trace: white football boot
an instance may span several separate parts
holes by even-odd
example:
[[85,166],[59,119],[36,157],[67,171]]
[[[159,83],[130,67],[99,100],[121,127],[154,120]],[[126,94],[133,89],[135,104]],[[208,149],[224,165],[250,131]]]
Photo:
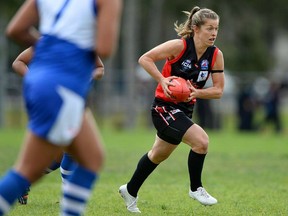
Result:
[[189,196],[194,199],[195,199],[201,203],[201,204],[206,205],[213,205],[217,203],[217,199],[216,199],[209,194],[203,187],[200,187],[196,189],[198,190],[194,192],[192,192],[190,188],[189,191]]
[[134,198],[136,197],[131,196],[128,192],[127,188],[127,184],[120,186],[119,191],[119,192],[121,196],[124,200],[128,211],[132,212],[133,213],[141,213],[141,212],[137,206],[137,203],[138,197]]

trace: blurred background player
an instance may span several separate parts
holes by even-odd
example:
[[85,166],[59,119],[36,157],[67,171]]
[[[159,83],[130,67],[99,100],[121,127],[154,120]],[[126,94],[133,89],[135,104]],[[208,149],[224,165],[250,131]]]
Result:
[[[219,25],[219,17],[214,11],[204,8],[201,9],[196,6],[189,12],[185,12],[189,18],[182,24],[178,26],[175,22],[175,30],[181,38],[168,41],[152,49],[141,56],[139,60],[140,65],[159,83],[156,89],[154,102],[151,110],[153,123],[157,131],[156,138],[151,150],[142,157],[139,162],[133,175],[127,184],[120,186],[119,191],[125,202],[127,209],[131,212],[140,213],[137,203],[139,189],[146,179],[161,162],[168,158],[182,141],[191,147],[188,159],[188,168],[190,180],[189,196],[204,205],[214,205],[218,201],[208,193],[204,188],[202,184],[201,178],[204,161],[208,150],[209,137],[203,129],[192,121],[192,116],[195,99],[218,99],[222,97],[224,86],[224,61],[222,52],[214,45],[218,33]],[[191,92],[190,96],[186,102],[176,103],[171,97],[171,92],[168,87],[172,85],[171,80],[177,77],[181,77],[187,80],[188,85],[190,85]],[[161,73],[154,62],[167,59]],[[213,84],[211,87],[203,88],[210,75],[211,75]]]
[[[43,173],[48,174],[53,171],[58,169],[60,166],[60,170],[62,178],[62,182],[64,183],[67,178],[71,175],[73,170],[76,168],[77,165],[70,154],[64,153],[61,150],[56,156],[55,154],[55,158],[52,163]],[[30,62],[33,56],[33,47],[29,47],[18,55],[14,61],[12,65],[13,70],[18,74],[21,76],[24,76],[28,69],[28,65]],[[93,75],[93,80],[98,80],[102,78],[104,74],[104,65],[99,56],[96,62],[96,69],[94,74]],[[19,203],[24,205],[27,204],[28,200],[28,192],[31,190],[28,187],[24,194],[19,197],[18,200]],[[84,117],[88,120],[86,121],[91,121],[91,125],[95,124],[95,121],[92,114],[90,112],[89,108],[86,108]],[[95,130],[95,134],[96,132],[100,138],[100,134],[98,130],[98,127],[96,125]]]
[[[83,1],[69,0],[52,1],[48,0],[26,0],[9,23],[6,32],[8,37],[21,44],[34,47],[34,54],[28,71],[25,75],[23,85],[24,98],[29,121],[27,133],[18,158],[13,168],[4,175],[0,182],[0,216],[8,213],[17,198],[23,194],[28,187],[43,176],[43,171],[51,164],[57,153],[61,150],[70,153],[76,161],[78,165],[62,188],[63,192],[61,203],[61,215],[82,215],[92,191],[94,183],[103,164],[103,156],[102,144],[94,129],[84,116],[85,102],[90,85],[90,80],[94,70],[98,56],[105,58],[112,55],[117,45],[122,4],[121,0],[87,0]],[[39,32],[35,30],[35,25],[39,26]]]

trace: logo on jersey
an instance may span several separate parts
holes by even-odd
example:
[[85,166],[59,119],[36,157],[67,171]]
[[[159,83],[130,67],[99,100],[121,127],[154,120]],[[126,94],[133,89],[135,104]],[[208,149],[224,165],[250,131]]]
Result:
[[208,70],[209,64],[208,60],[204,59],[206,60],[202,60],[201,65],[201,70]]
[[184,60],[181,64],[182,68],[182,71],[186,71],[191,69],[192,68],[191,64],[191,60],[187,59],[188,60]]
[[207,79],[208,75],[208,71],[200,71],[197,79],[197,82],[204,81]]

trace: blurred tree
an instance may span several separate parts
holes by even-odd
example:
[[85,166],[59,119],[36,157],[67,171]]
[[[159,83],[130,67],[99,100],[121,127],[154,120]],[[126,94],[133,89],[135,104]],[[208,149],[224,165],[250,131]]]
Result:
[[[189,11],[195,6],[206,7],[214,10],[221,16],[219,36],[215,44],[224,52],[225,58],[225,67],[232,72],[239,72],[243,74],[251,72],[267,72],[274,68],[275,63],[273,53],[271,50],[278,32],[288,30],[287,19],[288,4],[286,0],[268,1],[270,0],[242,0],[244,1],[232,0],[228,1],[224,0],[195,0],[191,2],[187,2],[187,0],[124,0],[124,10],[119,48],[116,55],[113,59],[113,63],[108,63],[108,70],[116,69],[120,72],[104,78],[105,88],[109,90],[108,96],[114,89],[106,87],[114,81],[113,79],[121,80],[120,85],[127,97],[127,103],[130,104],[135,98],[134,92],[135,88],[135,70],[139,56],[156,45],[168,40],[173,39],[177,37],[174,27],[175,21],[183,22],[186,18],[182,11]],[[24,0],[0,0],[0,62],[2,82],[3,82],[3,72],[8,70],[12,61],[19,52],[19,47],[12,42],[8,42],[3,33],[9,20],[23,1]],[[135,120],[131,121],[127,119],[126,125],[130,128]],[[135,109],[132,105],[127,112],[127,116]],[[1,90],[0,90],[0,116],[1,112]],[[3,92],[4,85],[0,84]],[[104,108],[108,113],[111,108],[108,109]]]
[[19,5],[23,3],[23,1],[19,0],[1,0],[0,3],[0,12],[1,10],[0,16],[1,18],[6,17],[10,17],[14,14],[16,10],[19,6]]
[[19,53],[21,48],[12,42],[8,41],[4,33],[8,23],[10,19],[15,13],[18,8],[24,1],[18,0],[0,0],[0,78],[1,76],[0,83],[0,127],[5,126],[5,105],[7,97],[7,92],[11,85],[9,77],[9,73],[7,73],[11,71],[11,64],[14,59]]
[[[178,20],[180,22],[184,20],[185,16],[182,11],[187,10],[191,10],[193,6],[207,7],[213,9],[220,15],[221,19],[219,37],[216,43],[225,53],[226,66],[232,71],[267,71],[273,67],[273,61],[267,61],[267,59],[274,59],[270,51],[278,29],[288,29],[286,12],[288,11],[288,7],[287,0],[279,0],[275,1],[263,0],[245,0],[240,2],[236,0],[230,0],[227,4],[227,0],[196,0],[188,4],[186,0],[156,0],[139,0],[134,4],[137,4],[138,12],[134,14],[137,19],[138,38],[134,40],[139,48],[135,53],[137,57],[141,54],[157,44],[176,37],[173,27],[174,22]],[[2,23],[8,20],[23,1],[19,0],[1,0],[0,5],[0,16]],[[128,0],[123,0],[126,8],[132,3]],[[120,46],[120,49],[127,46],[125,39]],[[124,59],[117,63],[122,67]],[[126,29],[126,24],[123,22],[123,29]]]
[[[220,0],[216,1],[212,0],[196,0],[188,4],[186,0],[180,0],[174,1],[170,0],[166,0],[164,6],[163,15],[162,19],[164,22],[160,30],[154,33],[163,35],[161,43],[173,36],[173,23],[178,20],[181,22],[186,18],[182,11],[190,11],[193,6],[197,6],[210,8],[216,11],[221,17],[219,37],[215,43],[223,50],[225,57],[226,67],[235,72],[251,72],[249,71],[262,72],[269,71],[273,66],[273,57],[270,51],[278,29],[288,29],[286,12],[288,11],[288,5],[286,0],[280,0],[273,2],[266,0],[248,0],[242,1],[230,0],[227,4],[227,0]],[[147,1],[142,1],[142,7],[147,6]],[[147,19],[143,21],[147,23]],[[147,26],[145,23],[141,25]],[[169,33],[166,29],[170,29]],[[174,38],[176,35],[174,31]],[[166,35],[162,33],[168,33]]]
[[1,75],[0,84],[0,127],[3,127],[5,122],[4,121],[4,105],[5,101],[6,81],[7,80],[6,73],[8,65],[6,64],[8,64],[7,41],[4,34],[4,30],[5,30],[7,23],[9,19],[9,14],[11,14],[15,6],[14,1],[5,1],[1,0],[0,3],[0,33],[1,31],[0,38],[0,77]]

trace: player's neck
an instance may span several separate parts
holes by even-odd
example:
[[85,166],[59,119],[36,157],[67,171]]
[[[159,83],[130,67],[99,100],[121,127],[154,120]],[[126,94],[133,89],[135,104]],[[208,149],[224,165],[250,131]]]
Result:
[[197,55],[197,59],[199,60],[205,52],[207,50],[207,46],[204,44],[203,43],[200,39],[196,37],[195,39],[194,37],[194,42],[195,50]]

